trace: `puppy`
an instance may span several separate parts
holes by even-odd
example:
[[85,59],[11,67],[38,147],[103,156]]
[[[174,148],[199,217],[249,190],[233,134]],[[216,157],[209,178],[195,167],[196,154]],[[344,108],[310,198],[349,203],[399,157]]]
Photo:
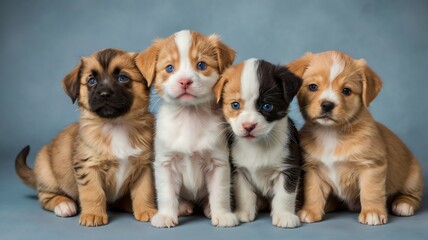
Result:
[[80,62],[63,80],[63,87],[73,102],[78,101],[80,113],[80,121],[72,124],[64,129],[52,142],[42,148],[37,156],[33,170],[26,165],[26,158],[29,152],[28,146],[19,153],[16,160],[16,171],[18,175],[27,185],[37,189],[39,201],[44,209],[54,212],[58,217],[70,217],[77,213],[76,202],[80,204],[81,209],[80,224],[84,226],[98,226],[107,224],[106,204],[117,200],[126,195],[130,195],[135,218],[140,221],[148,221],[156,212],[154,198],[154,187],[151,164],[153,155],[152,144],[154,121],[152,116],[148,109],[149,88],[135,64],[134,54],[115,49],[105,49],[87,57],[82,58]]
[[328,198],[337,198],[345,203],[352,211],[361,208],[358,222],[369,225],[387,224],[387,198],[392,202],[392,213],[399,216],[410,216],[419,207],[423,190],[423,181],[421,169],[417,160],[399,138],[387,128],[374,120],[367,108],[380,91],[382,82],[378,75],[369,67],[363,59],[355,60],[341,52],[332,51],[315,54],[310,53],[287,65],[291,70],[303,78],[303,84],[298,94],[298,100],[301,110],[306,122],[300,132],[301,143],[304,153],[305,169],[304,193],[305,199],[302,210],[298,214],[302,222],[316,222],[322,219]]
[[301,167],[301,161],[297,130],[293,122],[287,115],[290,103],[302,84],[302,80],[282,66],[277,66],[263,60],[249,59],[226,70],[219,82],[215,85],[214,90],[218,102],[222,100],[223,112],[230,126],[233,133],[231,148],[232,163],[235,168],[233,176],[234,193],[236,198],[236,212],[240,222],[249,222],[254,220],[258,210],[256,206],[258,199],[267,198],[271,200],[271,213],[273,226],[292,228],[300,225],[299,219],[295,214],[295,203],[300,179]]
[[200,33],[187,30],[183,30],[163,39],[159,39],[137,57],[137,64],[149,84],[154,83],[154,88],[164,101],[159,109],[156,125],[155,148],[155,161],[154,165],[157,195],[157,200],[159,211],[153,218],[151,222],[154,227],[172,227],[178,224],[177,214],[189,214],[193,212],[193,203],[205,202],[204,212],[207,217],[211,217],[212,224],[221,227],[228,227],[237,225],[238,221],[235,215],[231,212],[230,203],[230,166],[228,161],[229,155],[221,112],[216,105],[212,88],[225,68],[231,65],[234,59],[235,52],[223,43],[216,35],[205,36]]

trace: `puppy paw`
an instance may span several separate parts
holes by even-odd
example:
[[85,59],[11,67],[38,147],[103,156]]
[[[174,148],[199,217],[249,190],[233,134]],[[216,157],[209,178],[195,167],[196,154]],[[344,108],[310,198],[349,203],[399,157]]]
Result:
[[134,216],[136,220],[146,222],[150,221],[152,218],[157,212],[157,210],[152,208],[145,208],[147,209],[136,211],[134,211]]
[[238,218],[240,222],[250,222],[254,221],[254,220],[256,216],[256,212],[254,211],[248,211],[238,210],[236,213],[236,215]]
[[62,202],[55,206],[54,211],[55,215],[61,217],[68,217],[75,216],[77,212],[77,208],[75,203],[70,201],[66,201],[68,202]]
[[295,228],[300,226],[302,224],[301,223],[298,216],[297,217],[294,213],[288,212],[284,212],[280,213],[273,213],[272,216],[272,224],[277,227],[286,228]]
[[239,224],[239,221],[236,215],[230,212],[225,212],[227,213],[216,214],[212,214],[211,219],[212,224],[217,227],[231,227],[235,226]]
[[175,227],[177,224],[178,226],[178,220],[177,216],[170,216],[162,214],[157,213],[152,217],[151,222],[152,226],[159,228],[168,228]]
[[189,202],[184,200],[180,200],[179,204],[179,208],[178,215],[181,216],[187,216],[192,214],[193,212],[193,204]]
[[397,201],[392,204],[392,211],[395,215],[400,216],[410,216],[414,215],[414,207],[408,203],[407,202],[403,202]]
[[363,224],[370,225],[379,225],[386,224],[388,220],[387,215],[385,212],[377,210],[362,210],[359,216],[359,222]]
[[99,213],[101,214],[83,213],[82,213],[79,221],[80,225],[84,226],[93,227],[105,225],[108,223],[108,219],[107,214]]
[[317,213],[317,214],[312,211],[308,209],[303,209],[299,211],[298,214],[299,217],[301,222],[311,223],[321,221],[322,219],[323,214],[321,213]]
[[205,216],[210,219],[211,219],[211,209],[209,205],[210,204],[206,204],[204,207],[203,211]]

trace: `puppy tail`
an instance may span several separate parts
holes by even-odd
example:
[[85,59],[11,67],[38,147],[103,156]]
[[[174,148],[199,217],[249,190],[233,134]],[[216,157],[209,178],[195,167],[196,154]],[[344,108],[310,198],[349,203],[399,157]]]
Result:
[[36,178],[33,170],[27,165],[26,160],[30,150],[30,146],[27,145],[27,146],[22,149],[17,156],[15,162],[15,168],[16,172],[19,177],[24,183],[30,187],[35,189],[36,187]]

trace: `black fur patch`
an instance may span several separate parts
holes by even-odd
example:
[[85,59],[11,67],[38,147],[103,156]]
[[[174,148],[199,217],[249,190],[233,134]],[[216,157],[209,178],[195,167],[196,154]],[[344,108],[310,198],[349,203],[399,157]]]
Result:
[[[263,60],[258,60],[258,66],[257,73],[260,85],[259,93],[259,97],[256,102],[256,108],[265,118],[269,122],[270,122],[284,118],[287,114],[289,105],[302,84],[302,80],[291,72],[285,67],[279,65],[275,65]],[[264,103],[269,103],[273,105],[272,111],[268,112],[263,111],[262,107]]]
[[108,69],[108,67],[112,60],[113,59],[117,56],[121,54],[123,54],[124,53],[115,49],[107,49],[100,51],[96,56],[96,57],[98,61],[104,69]]
[[295,126],[294,122],[290,118],[288,119],[289,125],[288,127],[289,131],[289,142],[288,146],[289,151],[289,155],[287,159],[285,159],[285,163],[290,166],[290,167],[283,171],[285,181],[284,186],[285,190],[289,192],[295,192],[297,188],[300,184],[302,173],[301,168],[303,164],[301,153],[298,131]]

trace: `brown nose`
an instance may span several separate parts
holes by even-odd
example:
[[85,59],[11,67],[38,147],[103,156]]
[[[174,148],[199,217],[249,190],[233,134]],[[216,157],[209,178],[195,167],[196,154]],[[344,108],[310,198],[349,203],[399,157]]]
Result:
[[326,113],[327,113],[333,110],[335,106],[335,104],[333,102],[325,101],[321,103],[321,107],[323,112]]
[[248,122],[244,122],[243,124],[242,122],[242,127],[249,133],[253,130],[254,130],[257,124],[255,123]]
[[182,78],[179,82],[182,87],[183,88],[185,89],[189,87],[193,82],[193,81],[188,78]]

